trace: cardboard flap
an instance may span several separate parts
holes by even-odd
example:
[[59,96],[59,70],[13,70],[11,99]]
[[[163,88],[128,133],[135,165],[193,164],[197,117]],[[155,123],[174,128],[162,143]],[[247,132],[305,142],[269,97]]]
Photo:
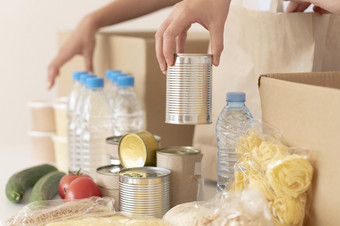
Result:
[[287,73],[271,74],[261,75],[258,82],[258,86],[260,87],[261,83],[261,78],[264,77],[272,78],[286,81],[291,82],[304,84],[309,85],[321,86],[323,87],[340,89],[340,72],[316,72],[314,73]]

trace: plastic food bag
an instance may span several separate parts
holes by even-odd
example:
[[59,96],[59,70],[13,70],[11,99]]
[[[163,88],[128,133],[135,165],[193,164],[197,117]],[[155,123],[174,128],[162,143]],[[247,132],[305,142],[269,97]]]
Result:
[[59,226],[68,225],[66,226],[79,225],[87,226],[94,225],[117,225],[142,226],[146,225],[151,226],[166,226],[167,224],[160,219],[154,217],[144,216],[143,217],[130,214],[121,213],[115,212],[113,205],[115,199],[107,197],[102,198],[96,197],[91,197],[91,198],[75,200],[69,200],[65,202],[65,200],[51,200],[34,202],[25,206],[17,215],[6,222],[6,225],[34,225]]
[[19,211],[17,215],[9,219],[5,224],[10,226],[19,225],[33,225],[35,226],[44,225],[50,222],[62,219],[64,220],[86,215],[90,215],[95,213],[99,213],[103,214],[108,213],[114,213],[115,211],[113,206],[114,202],[114,199],[107,197],[102,198],[98,197],[91,197],[91,198],[75,200],[64,200],[60,199],[56,200],[49,200],[39,201],[33,202],[25,206]]
[[253,189],[246,189],[239,192],[231,193],[224,192],[216,195],[214,199],[206,202],[193,202],[181,204],[174,207],[164,215],[163,219],[172,226],[201,226],[205,225],[214,226],[234,226],[238,225],[249,226],[270,226],[274,225],[271,214],[269,210],[267,201],[260,191]]
[[253,188],[257,189],[263,193],[268,201],[269,206],[276,225],[287,225],[294,226],[303,225],[310,198],[310,192],[313,174],[313,167],[309,160],[307,151],[300,149],[290,148],[282,144],[277,137],[266,134],[262,129],[268,125],[258,123],[250,129],[246,135],[240,137],[236,149],[239,159],[235,167],[235,181],[231,189],[233,191],[239,191],[246,188]]

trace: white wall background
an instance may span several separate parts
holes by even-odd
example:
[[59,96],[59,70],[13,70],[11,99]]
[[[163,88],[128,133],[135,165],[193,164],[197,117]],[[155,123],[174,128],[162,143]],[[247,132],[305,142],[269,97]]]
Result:
[[[57,33],[61,30],[70,30],[74,29],[81,18],[88,13],[110,2],[109,0],[94,1],[90,0],[0,0],[0,145],[27,144],[29,140],[27,133],[30,127],[30,115],[26,104],[29,100],[42,99],[53,99],[56,95],[55,90],[47,91],[46,88],[47,66],[57,51]],[[170,12],[170,9],[165,9],[147,16],[110,27],[110,30],[156,30],[160,24]],[[258,0],[263,9],[268,4],[270,0]],[[204,31],[199,25],[191,27],[193,31]]]

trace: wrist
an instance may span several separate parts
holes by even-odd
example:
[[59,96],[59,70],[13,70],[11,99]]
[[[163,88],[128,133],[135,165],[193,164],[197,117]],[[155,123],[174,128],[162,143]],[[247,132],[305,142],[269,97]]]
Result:
[[87,15],[80,21],[81,26],[85,27],[88,31],[92,33],[96,33],[101,27],[101,26],[95,14],[93,13]]

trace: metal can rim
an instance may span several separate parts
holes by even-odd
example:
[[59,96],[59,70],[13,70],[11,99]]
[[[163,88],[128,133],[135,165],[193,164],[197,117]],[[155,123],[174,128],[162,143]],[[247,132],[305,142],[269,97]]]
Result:
[[[147,180],[153,179],[168,178],[171,173],[171,171],[165,168],[158,167],[154,167],[150,166],[152,167],[144,167],[126,168],[121,170],[119,174],[120,177],[130,179]],[[162,172],[165,174],[157,175],[157,177],[132,177],[124,175],[123,173],[130,171],[135,171],[138,170],[152,170],[156,171],[157,170],[158,172]]]
[[[200,148],[196,148],[191,146],[167,146],[169,147],[165,147],[158,150],[157,153],[165,155],[171,155],[171,156],[175,155],[175,156],[179,155],[184,156],[196,155],[201,153],[201,149]],[[180,151],[182,150],[187,150],[185,151]]]
[[[107,176],[112,176],[110,175],[114,176],[119,175],[119,173],[123,168],[123,166],[121,164],[117,165],[119,164],[115,165],[117,164],[111,164],[109,165],[105,165],[97,168],[96,171],[99,175],[100,174]],[[120,169],[117,173],[113,172],[115,173],[104,171],[102,170],[109,168],[111,168],[112,167],[116,167]]]

